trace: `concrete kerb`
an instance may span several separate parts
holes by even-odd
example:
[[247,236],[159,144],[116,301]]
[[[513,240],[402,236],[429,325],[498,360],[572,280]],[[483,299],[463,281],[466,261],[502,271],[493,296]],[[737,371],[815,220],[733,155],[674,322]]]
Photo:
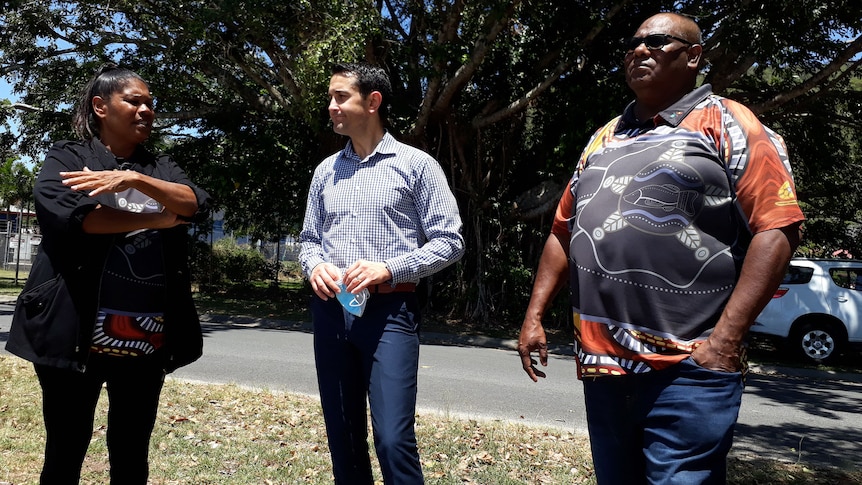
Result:
[[837,381],[862,384],[862,373],[843,372],[839,372],[828,370],[823,370],[763,364],[752,363],[749,367],[750,372],[757,375],[794,377],[807,379]]
[[[517,351],[517,339],[505,339],[482,336],[473,336],[449,334],[433,332],[420,332],[420,340],[422,344],[431,345],[442,345],[465,346],[492,348]],[[295,321],[288,321],[273,319],[250,317],[202,314],[201,319],[202,323],[208,323],[229,325],[241,327],[247,327],[307,331],[312,331],[311,322]],[[550,354],[574,356],[573,346],[559,345],[550,345],[548,350]]]

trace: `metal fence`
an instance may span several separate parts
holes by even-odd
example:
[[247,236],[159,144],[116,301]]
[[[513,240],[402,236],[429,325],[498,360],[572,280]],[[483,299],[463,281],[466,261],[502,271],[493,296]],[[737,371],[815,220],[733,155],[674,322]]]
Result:
[[41,242],[41,236],[37,228],[27,228],[19,229],[16,218],[12,220],[0,220],[0,254],[2,258],[2,268],[5,270],[18,270],[28,272],[37,253]]

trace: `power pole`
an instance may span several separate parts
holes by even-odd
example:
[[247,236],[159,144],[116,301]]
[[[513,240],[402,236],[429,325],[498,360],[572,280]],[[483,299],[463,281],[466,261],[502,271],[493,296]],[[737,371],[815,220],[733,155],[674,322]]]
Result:
[[16,260],[15,275],[14,284],[17,286],[19,283],[19,277],[20,259],[21,247],[23,243],[22,238],[23,208],[23,204],[19,202],[19,215],[18,219],[17,224],[18,241],[16,249]]

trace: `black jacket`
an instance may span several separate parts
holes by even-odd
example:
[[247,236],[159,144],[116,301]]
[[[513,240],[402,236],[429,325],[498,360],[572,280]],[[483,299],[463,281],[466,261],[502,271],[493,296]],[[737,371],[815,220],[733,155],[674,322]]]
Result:
[[[34,363],[83,371],[88,357],[98,310],[101,278],[108,253],[118,235],[85,234],[82,223],[87,214],[99,204],[115,207],[114,194],[102,194],[92,197],[63,185],[59,172],[83,170],[85,166],[93,171],[119,169],[117,160],[98,139],[75,142],[65,141],[56,143],[47,154],[34,188],[36,213],[42,235],[42,242],[27,281],[18,299],[6,350]],[[189,236],[187,226],[178,226],[170,229],[161,230],[164,264],[166,271],[165,324],[164,368],[169,372],[196,360],[202,354],[202,337],[199,318],[192,299],[188,261]],[[181,168],[167,155],[156,156],[141,148],[129,159],[132,169],[153,177],[187,185],[193,189],[199,204],[193,222],[207,217],[211,200],[209,195],[191,182]]]

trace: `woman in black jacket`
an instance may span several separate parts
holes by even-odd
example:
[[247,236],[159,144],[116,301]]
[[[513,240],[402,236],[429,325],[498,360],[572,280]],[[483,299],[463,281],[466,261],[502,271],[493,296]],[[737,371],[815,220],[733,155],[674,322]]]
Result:
[[95,409],[102,385],[106,384],[109,402],[107,437],[112,484],[146,484],[148,475],[148,449],[165,374],[200,357],[202,349],[201,327],[191,294],[188,263],[188,233],[186,224],[207,217],[210,195],[192,183],[170,156],[152,154],[140,145],[150,136],[154,119],[153,100],[146,82],[137,73],[108,64],[98,71],[82,92],[72,123],[81,140],[56,142],[46,156],[34,188],[36,213],[43,237],[40,250],[17,305],[6,350],[33,362],[43,391],[43,409],[47,438],[41,484],[77,484],[92,432]]

